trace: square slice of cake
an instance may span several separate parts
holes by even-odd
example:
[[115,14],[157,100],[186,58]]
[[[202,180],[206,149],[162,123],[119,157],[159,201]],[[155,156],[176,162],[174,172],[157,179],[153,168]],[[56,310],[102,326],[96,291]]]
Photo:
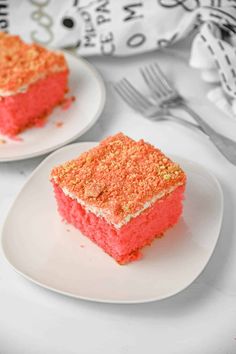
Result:
[[47,50],[43,47],[37,44],[26,44],[17,36],[10,35],[0,32],[0,132],[6,135],[13,137],[25,129],[31,126],[43,124],[47,116],[53,109],[57,105],[63,102],[64,96],[68,89],[68,69],[66,61],[63,54]]
[[157,237],[161,237],[166,230],[176,224],[182,212],[182,203],[186,180],[185,174],[181,168],[153,146],[141,140],[137,142],[119,132],[118,134],[104,140],[96,147],[82,154],[77,158],[53,169],[50,178],[53,184],[59,212],[63,219],[72,224],[93,241],[120,264],[124,264],[141,257],[140,249],[149,244]]

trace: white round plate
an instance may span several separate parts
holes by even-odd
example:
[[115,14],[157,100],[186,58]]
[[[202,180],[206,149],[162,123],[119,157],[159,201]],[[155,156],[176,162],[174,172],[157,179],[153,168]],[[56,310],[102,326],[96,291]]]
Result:
[[25,159],[45,154],[54,150],[74,140],[86,132],[96,121],[99,117],[103,109],[105,102],[105,86],[101,77],[93,66],[83,59],[64,52],[70,70],[69,81],[69,92],[68,97],[75,96],[76,99],[66,111],[59,107],[55,108],[50,115],[46,124],[40,128],[31,128],[22,133],[18,137],[23,140],[16,141],[9,139],[0,134],[0,139],[7,142],[0,145],[0,161],[12,161]]
[[163,299],[179,292],[192,283],[205,267],[213,252],[220,232],[223,210],[223,200],[221,188],[215,177],[202,166],[180,158],[174,158],[186,171],[188,180],[183,215],[179,223],[162,238],[155,240],[151,246],[143,249],[143,259],[124,266],[118,265],[114,260],[73,227],[63,222],[58,214],[51,184],[48,179],[51,170],[54,166],[76,157],[82,152],[92,147],[95,143],[78,143],[63,148],[53,153],[42,162],[29,179],[16,199],[10,211],[3,227],[2,241],[3,252],[7,260],[16,271],[28,279],[48,289],[70,296],[95,301],[117,303],[140,303]]

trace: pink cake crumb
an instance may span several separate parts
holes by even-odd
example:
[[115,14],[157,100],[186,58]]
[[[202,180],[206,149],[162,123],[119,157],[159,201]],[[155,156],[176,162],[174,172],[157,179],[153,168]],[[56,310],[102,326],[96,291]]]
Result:
[[174,226],[182,214],[184,193],[186,181],[186,176],[182,169],[159,150],[142,140],[137,142],[120,133],[112,137],[107,138],[96,147],[82,154],[77,158],[53,169],[51,176],[59,212],[63,219],[74,226],[111,256],[120,264],[125,264],[142,258],[141,249],[146,246],[150,245],[155,238],[162,237],[166,230]]
[[24,141],[22,137],[18,136],[15,136],[13,135],[9,137],[10,139],[11,140],[17,142],[23,142]]
[[75,101],[75,97],[73,95],[72,97],[66,98],[64,99],[61,105],[62,110],[68,110],[71,106],[71,104]]
[[55,121],[55,126],[58,128],[60,128],[65,124],[61,121],[57,121],[56,123]]

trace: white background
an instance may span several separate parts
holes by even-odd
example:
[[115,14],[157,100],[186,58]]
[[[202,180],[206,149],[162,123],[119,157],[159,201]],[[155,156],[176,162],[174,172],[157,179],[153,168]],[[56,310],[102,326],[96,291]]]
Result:
[[[43,354],[68,353],[139,354],[143,353],[178,354],[236,354],[236,232],[235,221],[236,199],[236,166],[231,166],[204,135],[171,122],[150,122],[126,106],[112,90],[109,83],[117,80],[124,76],[129,78],[139,86],[141,82],[138,76],[138,69],[141,65],[158,60],[167,73],[189,100],[192,106],[214,127],[230,137],[236,139],[236,121],[225,116],[206,100],[207,85],[201,81],[199,72],[187,67],[188,52],[184,49],[186,45],[182,44],[173,49],[174,58],[168,54],[156,52],[131,58],[115,59],[94,58],[89,60],[99,69],[107,84],[107,104],[101,117],[94,127],[78,141],[98,141],[108,135],[121,131],[136,139],[143,138],[156,145],[167,153],[173,153],[199,162],[213,171],[220,182],[223,189],[225,203],[222,229],[216,249],[207,267],[197,280],[186,290],[171,298],[154,303],[135,305],[116,305],[95,303],[77,300],[53,293],[29,282],[14,272],[1,256],[0,262],[0,354],[37,353]],[[1,226],[11,204],[27,178],[44,157],[40,157],[24,161],[0,164],[0,224]]]

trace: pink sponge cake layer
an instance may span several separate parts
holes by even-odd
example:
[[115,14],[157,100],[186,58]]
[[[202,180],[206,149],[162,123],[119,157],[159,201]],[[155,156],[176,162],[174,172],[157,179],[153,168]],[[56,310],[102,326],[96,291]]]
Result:
[[68,70],[64,55],[50,51],[36,44],[26,44],[17,36],[11,36],[0,32],[0,128],[0,132],[9,136],[14,136],[28,127],[43,124],[47,115],[52,111],[54,107],[63,102],[64,96],[68,89]]
[[142,140],[136,142],[120,133],[112,137],[107,138],[96,147],[81,155],[76,159],[54,168],[51,174],[51,180],[53,184],[59,212],[63,219],[72,224],[93,241],[121,265],[140,258],[141,254],[140,250],[145,246],[150,244],[157,237],[162,236],[165,231],[176,224],[182,212],[182,204],[186,180],[186,176],[180,167],[169,159],[159,150]]
[[40,126],[44,123],[46,118],[57,104],[62,103],[66,91],[68,76],[67,72],[62,72],[58,73],[55,73],[43,79],[39,80],[30,86],[26,93],[21,93],[7,97],[3,97],[0,101],[0,129],[3,134],[10,136],[16,135],[28,127],[36,125]]
[[98,217],[93,213],[88,211],[75,200],[64,194],[61,188],[54,184],[54,189],[60,215],[69,223],[73,225],[77,228],[99,246],[119,263],[124,264],[140,258],[141,254],[140,250],[145,246],[150,245],[153,240],[157,237],[161,237],[166,230],[176,224],[182,212],[182,203],[184,188],[183,186],[179,187],[172,193],[164,197],[157,201],[150,207],[137,217],[132,219],[131,221],[120,228],[116,228],[114,225],[107,223],[103,217]]

